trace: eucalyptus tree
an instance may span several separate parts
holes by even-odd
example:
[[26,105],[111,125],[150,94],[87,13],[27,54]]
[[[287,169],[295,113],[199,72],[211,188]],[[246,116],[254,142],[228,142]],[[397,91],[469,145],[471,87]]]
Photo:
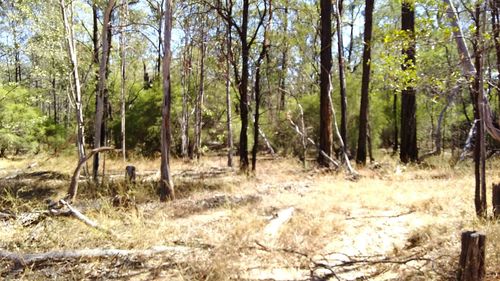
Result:
[[160,170],[161,174],[160,189],[160,200],[163,201],[171,200],[175,199],[174,186],[170,169],[170,154],[171,132],[171,82],[170,78],[171,58],[172,54],[171,51],[172,21],[172,0],[165,0],[164,19],[164,37],[163,44],[164,42],[163,71],[163,95],[162,110],[161,135],[161,165]]
[[[417,138],[416,115],[416,92],[412,84],[411,78],[404,87],[402,91],[401,106],[401,135],[400,158],[403,163],[414,162],[418,161]],[[401,30],[404,32],[404,36],[408,42],[404,44],[402,52],[404,57],[404,61],[401,67],[402,67],[403,72],[410,72],[409,77],[413,77],[412,73],[415,73],[415,54],[416,50],[415,33],[415,1],[409,0],[404,0],[402,3],[402,26]]]
[[371,64],[372,35],[373,21],[374,0],[366,0],[365,5],[365,23],[364,27],[363,70],[361,89],[360,116],[359,114],[359,130],[356,160],[357,163],[362,165],[366,164],[366,147],[368,127],[369,97],[369,91]]
[[73,6],[72,1],[69,5],[69,14],[68,9],[64,0],[60,0],[60,4],[65,32],[67,40],[67,46],[69,57],[71,63],[72,69],[72,75],[74,90],[74,99],[76,112],[77,132],[77,144],[79,159],[82,160],[85,156],[85,141],[84,124],[82,108],[82,97],[78,66],[79,67],[78,61],[77,50],[75,42],[75,38],[72,18],[73,12]]
[[320,63],[320,110],[319,114],[320,120],[320,141],[319,146],[320,152],[318,156],[318,163],[322,166],[330,167],[330,162],[327,158],[332,156],[333,137],[332,130],[332,109],[330,96],[331,92],[332,45],[332,1],[328,0],[320,0],[321,22],[321,49],[320,54],[321,58]]
[[[117,0],[109,0],[104,11],[102,32],[101,33],[101,58],[99,64],[99,70],[98,91],[96,97],[96,107],[94,129],[94,150],[104,145],[105,127],[104,119],[105,109],[105,95],[107,95],[107,72],[109,59],[111,40],[111,18]],[[97,182],[99,165],[99,153],[94,154],[93,167],[93,179]]]

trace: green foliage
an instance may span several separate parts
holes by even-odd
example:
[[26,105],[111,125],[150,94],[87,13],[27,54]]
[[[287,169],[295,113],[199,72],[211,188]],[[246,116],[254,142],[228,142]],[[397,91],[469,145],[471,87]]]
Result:
[[43,134],[45,118],[37,108],[31,105],[31,101],[33,96],[30,92],[23,88],[16,85],[8,86],[0,85],[0,149],[3,151],[9,150],[16,153],[34,151],[37,147],[41,137]]

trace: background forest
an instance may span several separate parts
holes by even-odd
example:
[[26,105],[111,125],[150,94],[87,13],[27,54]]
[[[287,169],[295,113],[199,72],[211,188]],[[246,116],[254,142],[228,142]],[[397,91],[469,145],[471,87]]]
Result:
[[[73,1],[66,4],[67,30],[71,31],[81,88],[81,98],[76,98],[69,47],[59,1],[4,1],[1,6],[0,75],[1,123],[0,146],[2,155],[48,151],[59,152],[74,145],[77,135],[75,110],[80,103],[86,144],[94,143],[96,97],[99,92],[99,68],[102,57],[102,24],[108,3],[104,1]],[[415,33],[411,34],[401,29],[401,3],[397,1],[377,1],[374,8],[371,47],[368,119],[369,150],[371,159],[375,159],[379,148],[396,152],[401,134],[401,92],[410,86],[416,91],[417,144],[420,156],[432,151],[446,149],[458,154],[463,147],[473,120],[473,106],[466,83],[462,79],[459,57],[443,1],[417,1],[410,6],[415,15]],[[224,149],[228,144],[227,117],[231,118],[234,142],[238,148],[240,131],[239,87],[242,79],[242,45],[240,34],[242,2],[182,1],[173,4],[172,67],[172,154],[181,157],[197,157],[207,151]],[[321,29],[319,2],[287,0],[250,2],[248,6],[248,82],[250,125],[255,119],[255,101],[259,98],[259,120],[261,133],[275,152],[283,155],[302,154],[301,142],[287,118],[300,122],[299,104],[303,110],[307,135],[318,143],[320,126],[319,112]],[[161,114],[161,58],[163,54],[162,27],[163,2],[150,0],[115,3],[109,17],[109,57],[105,69],[103,139],[105,144],[122,147],[121,114],[125,114],[125,148],[150,157],[159,151]],[[363,53],[364,2],[360,1],[341,1],[332,7],[333,66],[331,72],[331,95],[339,126],[351,156],[355,156],[358,143]],[[457,8],[461,26],[468,43],[472,42],[478,21],[483,34],[484,85],[493,108],[498,109],[497,25],[498,21],[497,9],[488,3],[480,4],[480,18],[476,20],[475,3],[463,1]],[[412,42],[415,46],[416,64],[404,70],[405,56],[401,51]],[[229,107],[226,100],[226,79],[229,83]],[[256,95],[256,76],[259,68],[259,91]],[[232,22],[228,43],[227,18]],[[254,131],[249,130],[249,143],[251,148]],[[265,141],[260,143],[259,151],[266,151]],[[339,75],[341,70],[344,82],[340,86]],[[260,57],[264,44],[266,48],[264,57]],[[339,49],[343,63],[339,65]],[[340,10],[343,16],[336,22]]]

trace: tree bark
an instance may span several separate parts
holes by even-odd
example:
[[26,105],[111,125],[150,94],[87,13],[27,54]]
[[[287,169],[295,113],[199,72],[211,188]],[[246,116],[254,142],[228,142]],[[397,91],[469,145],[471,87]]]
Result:
[[[74,83],[74,90],[75,96],[74,96],[76,112],[77,130],[77,148],[80,161],[85,158],[85,138],[84,129],[83,114],[82,103],[81,86],[79,77],[77,51],[75,46],[75,42],[73,29],[73,25],[70,24],[66,10],[66,5],[64,0],[61,0],[60,3],[63,19],[68,46],[68,51],[71,62],[72,68],[72,76]],[[73,12],[73,7],[70,3],[70,9],[71,15]]]
[[172,14],[172,0],[165,0],[164,25],[164,46],[163,69],[163,103],[162,114],[161,137],[161,171],[160,194],[160,200],[162,202],[175,199],[174,187],[169,164],[170,156],[170,141],[171,131],[170,127],[171,121],[171,116],[170,112],[171,106],[171,88],[170,75],[171,51]]
[[231,52],[230,51],[232,43],[231,42],[231,25],[227,22],[226,29],[227,27],[226,36],[226,71],[225,75],[226,81],[225,87],[226,93],[226,102],[227,136],[228,159],[227,166],[232,167],[233,165],[233,148],[232,115],[232,107],[231,98],[230,83],[231,85],[230,76],[230,56]]
[[343,42],[342,24],[343,8],[343,0],[338,0],[337,3],[336,23],[337,31],[338,60],[339,68],[339,75],[341,107],[341,112],[340,133],[344,146],[344,151],[347,152],[348,150],[347,143],[348,145],[347,134],[347,95],[346,90],[345,67],[344,54],[343,47],[344,49]]
[[[103,124],[106,89],[106,72],[109,54],[109,28],[111,16],[115,4],[115,0],[110,0],[107,5],[106,9],[104,13],[102,33],[101,37],[102,47],[102,54],[100,62],[99,71],[98,96],[97,94],[94,130],[94,149],[99,148],[101,145],[103,134]],[[98,180],[99,159],[99,155],[97,152],[94,156],[93,175],[94,182]]]
[[240,111],[241,123],[239,151],[240,157],[240,169],[245,172],[247,172],[249,167],[248,152],[248,135],[247,137],[249,107],[248,100],[249,59],[250,47],[247,37],[248,29],[249,7],[249,0],[243,0],[243,7],[242,22],[240,38],[242,46],[242,50],[241,54],[242,60],[242,68],[241,79],[239,87],[240,97]]
[[[331,28],[332,2],[329,0],[320,0],[321,20],[321,40],[320,63],[320,141],[319,145],[321,150],[330,158],[332,155],[333,138],[332,131],[332,114],[330,102],[330,89],[331,85],[330,80],[330,76],[332,65],[332,32]],[[329,167],[331,162],[321,153],[318,156],[318,164],[324,167]]]
[[[418,161],[416,117],[416,92],[413,86],[409,85],[405,85],[402,91],[401,106],[401,135],[400,158],[403,163],[416,162]],[[407,47],[402,50],[404,58],[404,62],[402,66],[402,71],[412,71],[415,67],[415,54],[416,50],[415,43],[415,9],[414,4],[407,0],[402,2],[402,31],[406,33],[410,41]],[[412,83],[413,79],[412,80],[407,83]]]
[[374,0],[366,0],[365,9],[364,43],[363,56],[363,67],[362,80],[361,99],[360,106],[359,125],[358,144],[357,148],[356,161],[358,164],[365,165],[366,163],[367,142],[368,124],[369,98],[369,90],[371,62],[371,49],[372,27],[374,3]]

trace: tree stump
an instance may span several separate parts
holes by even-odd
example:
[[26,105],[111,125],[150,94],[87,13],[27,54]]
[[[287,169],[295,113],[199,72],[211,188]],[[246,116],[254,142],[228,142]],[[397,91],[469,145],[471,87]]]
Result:
[[472,231],[464,231],[461,235],[461,252],[460,256],[458,272],[457,276],[459,281],[480,281],[484,280],[485,274],[485,247],[486,235],[480,232]]
[[499,219],[500,219],[500,184],[493,184],[492,193],[492,202],[494,218]]
[[126,172],[125,176],[126,180],[135,184],[136,182],[136,170],[135,166],[126,166]]

